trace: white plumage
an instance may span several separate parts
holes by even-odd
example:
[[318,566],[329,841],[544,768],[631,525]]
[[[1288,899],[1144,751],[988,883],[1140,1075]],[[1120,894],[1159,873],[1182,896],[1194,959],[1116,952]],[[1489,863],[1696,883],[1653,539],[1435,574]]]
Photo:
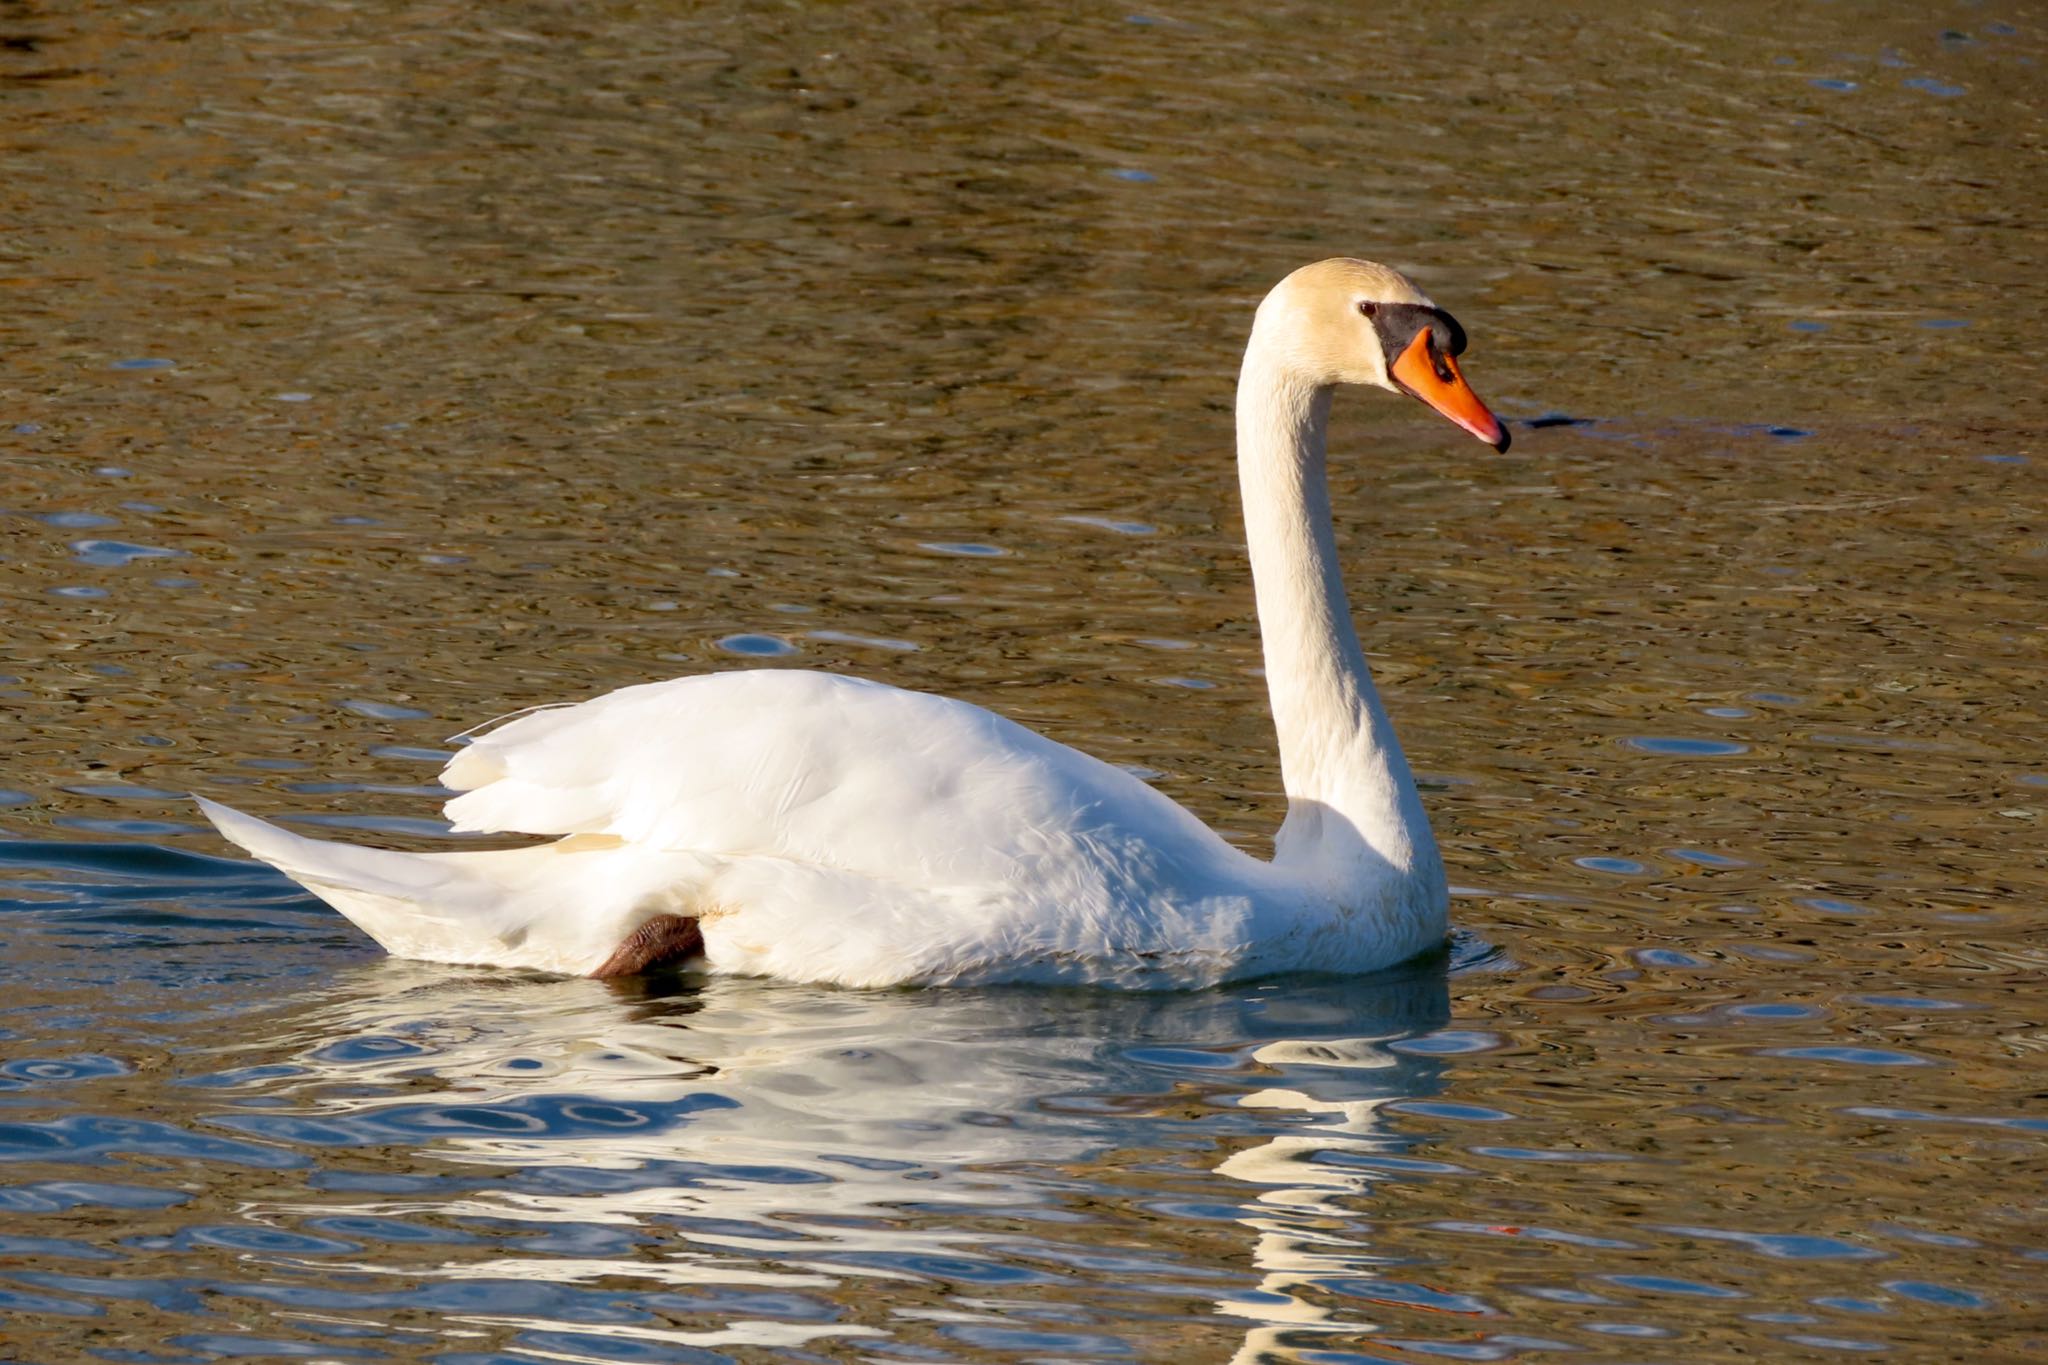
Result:
[[1262,305],[1240,384],[1239,443],[1247,522],[1290,811],[1270,864],[1233,848],[1181,807],[1129,774],[967,703],[824,673],[760,669],[652,683],[520,717],[478,738],[446,765],[455,829],[557,836],[553,843],[508,851],[407,854],[308,840],[202,798],[202,808],[226,837],[295,878],[399,956],[583,974],[649,965],[620,947],[665,915],[693,925],[709,970],[856,986],[1010,982],[1094,983],[1143,988],[1189,986],[1289,969],[1372,970],[1429,948],[1446,930],[1444,873],[1409,773],[1364,666],[1337,576],[1322,467],[1328,387],[1347,380],[1389,387],[1385,323],[1361,302],[1432,308],[1400,275],[1365,262],[1333,261],[1295,272]]

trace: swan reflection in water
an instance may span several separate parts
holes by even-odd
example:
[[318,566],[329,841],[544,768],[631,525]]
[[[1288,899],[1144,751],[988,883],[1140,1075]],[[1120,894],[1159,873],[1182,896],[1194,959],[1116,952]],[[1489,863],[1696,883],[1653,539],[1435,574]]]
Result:
[[[723,1286],[857,1303],[865,1281],[1002,1279],[1006,1268],[1101,1311],[1107,1275],[1074,1253],[1141,1255],[1142,1270],[1189,1300],[1217,1303],[1219,1344],[1247,1330],[1238,1360],[1285,1358],[1291,1348],[1369,1327],[1330,1319],[1318,1281],[1373,1274],[1357,1202],[1374,1178],[1355,1158],[1399,1145],[1374,1127],[1379,1105],[1435,1090],[1438,1062],[1387,1046],[1441,1027],[1448,1017],[1446,964],[1441,959],[1366,979],[1288,979],[1196,993],[1142,995],[1015,989],[861,992],[734,978],[685,978],[650,984],[475,975],[396,960],[357,968],[254,1050],[262,1104],[215,1120],[251,1135],[305,1146],[380,1148],[379,1178],[247,1208],[263,1222],[347,1216],[451,1222],[487,1237],[387,1243],[392,1260],[348,1265],[418,1281],[487,1279],[669,1290]],[[610,1336],[677,1345],[783,1347],[835,1337],[890,1335],[888,1329],[812,1313],[800,1322],[707,1310],[685,1324],[577,1322],[506,1310],[501,1297],[442,1319],[451,1327]],[[1161,1199],[1240,1207],[1245,1253],[1218,1259],[1216,1214],[1185,1224],[1123,1216]],[[915,1294],[921,1319],[974,1318],[973,1305]],[[908,1326],[877,1295],[869,1319]],[[1083,1265],[1071,1282],[1034,1274]]]

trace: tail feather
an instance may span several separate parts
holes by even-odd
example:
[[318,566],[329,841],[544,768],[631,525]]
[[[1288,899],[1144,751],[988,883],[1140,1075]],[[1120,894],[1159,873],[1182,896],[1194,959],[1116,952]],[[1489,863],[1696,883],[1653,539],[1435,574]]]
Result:
[[534,847],[488,852],[418,854],[358,847],[306,838],[203,797],[196,798],[204,814],[227,839],[291,878],[341,913],[395,956],[447,962],[520,967],[571,974],[594,972],[646,921],[661,914],[694,914],[696,893],[710,874],[706,860],[695,854],[661,852],[587,836]]
[[268,822],[197,795],[194,799],[215,827],[227,840],[310,888],[317,882],[402,899],[430,891],[447,880],[447,872],[435,862],[435,855],[414,854],[333,843],[294,834]]

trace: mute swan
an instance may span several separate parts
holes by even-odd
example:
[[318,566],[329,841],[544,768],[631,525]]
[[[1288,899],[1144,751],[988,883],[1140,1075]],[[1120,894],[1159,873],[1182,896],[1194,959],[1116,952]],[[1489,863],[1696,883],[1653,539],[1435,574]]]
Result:
[[970,704],[837,675],[791,670],[740,671],[645,684],[516,719],[470,743],[443,770],[454,829],[562,836],[550,844],[504,851],[410,854],[312,841],[199,797],[223,836],[306,886],[396,956],[607,977],[698,956],[710,971],[852,986],[1058,982],[1145,988],[1189,987],[1295,969],[1360,972],[1393,964],[1440,943],[1448,927],[1446,877],[1419,795],[1354,633],[1337,562],[1325,475],[1325,437],[1332,387],[1347,382],[1409,393],[1499,451],[1509,436],[1459,374],[1463,329],[1398,272],[1363,260],[1331,259],[1294,271],[1258,307],[1237,390],[1238,467],[1268,682],[1289,808],[1270,863],[1233,848],[1176,803],[1129,774]]

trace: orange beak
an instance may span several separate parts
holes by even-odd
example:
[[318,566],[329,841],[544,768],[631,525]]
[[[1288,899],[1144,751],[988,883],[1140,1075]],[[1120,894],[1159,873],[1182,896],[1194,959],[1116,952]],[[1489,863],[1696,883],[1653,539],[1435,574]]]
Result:
[[[1510,445],[1510,434],[1466,383],[1453,356],[1431,352],[1431,331],[1424,327],[1391,367],[1391,375],[1402,387],[1453,422],[1501,452]],[[1439,374],[1439,365],[1448,375],[1448,379]]]

